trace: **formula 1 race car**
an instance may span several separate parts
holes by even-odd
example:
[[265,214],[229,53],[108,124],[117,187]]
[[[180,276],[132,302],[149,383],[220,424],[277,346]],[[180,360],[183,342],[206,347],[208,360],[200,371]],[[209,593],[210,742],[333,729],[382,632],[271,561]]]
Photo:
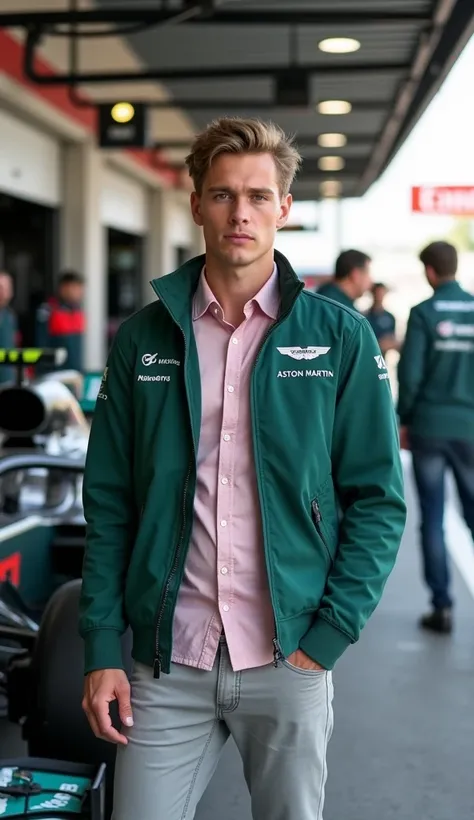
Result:
[[[23,818],[34,815],[51,820],[68,817],[106,820],[111,814],[111,788],[116,749],[94,738],[81,707],[83,680],[83,647],[78,632],[78,610],[85,532],[81,493],[89,427],[77,399],[76,374],[54,372],[30,380],[25,377],[25,368],[35,362],[59,364],[58,351],[0,351],[0,362],[17,365],[17,382],[0,389],[0,696],[5,697],[7,720],[20,725],[28,756],[0,759],[0,815]],[[127,634],[123,640],[127,669],[130,663],[130,638]]]

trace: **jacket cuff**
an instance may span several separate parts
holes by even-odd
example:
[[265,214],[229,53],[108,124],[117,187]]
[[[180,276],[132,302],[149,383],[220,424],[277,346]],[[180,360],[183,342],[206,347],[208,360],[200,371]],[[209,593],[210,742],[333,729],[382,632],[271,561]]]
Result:
[[85,674],[102,669],[125,669],[122,653],[121,632],[110,628],[104,629],[95,629],[86,633],[84,637],[85,661]]
[[314,661],[329,671],[333,668],[336,662],[345,651],[354,641],[347,635],[322,618],[318,617],[311,628],[300,641],[299,648],[309,656]]

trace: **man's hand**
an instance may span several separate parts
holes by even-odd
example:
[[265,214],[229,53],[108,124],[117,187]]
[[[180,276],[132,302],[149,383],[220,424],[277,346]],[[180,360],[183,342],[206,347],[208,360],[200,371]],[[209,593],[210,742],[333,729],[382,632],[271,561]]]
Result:
[[106,669],[93,672],[86,676],[82,706],[86,714],[90,725],[96,737],[112,743],[127,745],[128,739],[113,727],[109,710],[110,703],[116,700],[118,703],[120,719],[124,725],[129,727],[133,725],[133,721],[130,696],[130,685],[126,674],[123,670],[115,669]]
[[313,660],[301,650],[295,650],[287,659],[290,664],[298,668],[305,669],[313,671],[326,671],[323,667]]
[[400,441],[400,449],[409,451],[410,447],[409,432],[407,426],[402,426],[399,431]]

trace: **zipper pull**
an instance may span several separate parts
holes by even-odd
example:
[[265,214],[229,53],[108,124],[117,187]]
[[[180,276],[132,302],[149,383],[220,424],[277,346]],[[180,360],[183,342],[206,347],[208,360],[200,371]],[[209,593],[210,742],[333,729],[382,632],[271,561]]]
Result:
[[283,658],[283,654],[279,646],[276,636],[273,640],[274,650],[274,662],[273,664],[275,668],[278,668],[279,660],[280,662]]
[[322,521],[322,517],[318,503],[315,499],[312,502],[312,509],[315,520],[318,525]]
[[153,668],[153,678],[156,679],[160,679],[162,667],[161,658],[160,654],[159,656],[154,659]]

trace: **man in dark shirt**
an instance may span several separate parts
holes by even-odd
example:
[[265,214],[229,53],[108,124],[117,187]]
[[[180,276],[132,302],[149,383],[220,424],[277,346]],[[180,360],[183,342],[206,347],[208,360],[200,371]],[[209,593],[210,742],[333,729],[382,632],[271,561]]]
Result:
[[456,249],[446,242],[434,242],[420,253],[428,281],[434,291],[433,297],[412,308],[399,364],[399,400],[398,411],[401,427],[400,434],[402,447],[412,450],[414,472],[419,498],[421,517],[421,536],[425,579],[432,595],[432,612],[422,618],[421,627],[446,634],[452,630],[452,599],[443,523],[445,499],[445,474],[449,468],[453,473],[466,523],[474,537],[474,296],[462,289],[455,279],[458,263]]
[[324,284],[318,289],[318,293],[353,309],[355,300],[364,295],[371,286],[370,264],[372,259],[366,254],[357,250],[348,250],[341,253],[336,261],[334,278],[329,282]]
[[383,354],[392,349],[398,349],[398,344],[395,334],[396,328],[396,321],[394,315],[385,309],[384,304],[384,300],[388,292],[388,288],[382,283],[375,283],[372,288],[373,305],[365,315],[371,325],[379,344]]

